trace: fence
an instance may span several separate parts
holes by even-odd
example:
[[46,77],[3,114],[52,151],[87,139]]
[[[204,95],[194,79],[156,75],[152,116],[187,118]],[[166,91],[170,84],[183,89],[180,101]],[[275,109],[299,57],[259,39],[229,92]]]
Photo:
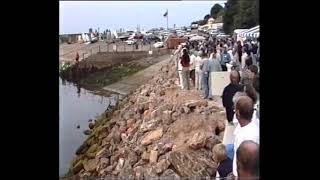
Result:
[[99,41],[99,42],[93,44],[85,45],[87,46],[82,48],[75,51],[74,51],[60,55],[60,58],[65,59],[75,59],[75,53],[78,52],[80,57],[79,59],[80,61],[84,60],[90,56],[101,52],[119,53],[120,52],[132,52],[143,51],[147,52],[152,51],[152,55],[163,54],[164,54],[170,51],[171,50],[166,49],[154,48],[153,43],[147,44],[140,43],[136,44],[128,45],[127,43],[123,42],[111,43],[107,43]]

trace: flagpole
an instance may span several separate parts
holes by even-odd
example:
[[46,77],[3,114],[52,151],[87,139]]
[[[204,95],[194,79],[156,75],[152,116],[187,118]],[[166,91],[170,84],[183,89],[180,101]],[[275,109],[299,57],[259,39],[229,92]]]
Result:
[[167,31],[168,29],[168,9],[167,11]]

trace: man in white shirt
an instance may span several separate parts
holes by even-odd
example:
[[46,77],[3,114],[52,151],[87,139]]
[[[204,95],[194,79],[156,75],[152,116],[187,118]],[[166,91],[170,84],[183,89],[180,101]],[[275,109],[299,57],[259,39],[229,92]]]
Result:
[[198,57],[197,55],[194,62],[195,68],[195,88],[196,90],[200,90],[202,89],[201,84],[202,86],[202,73],[203,73],[201,69],[201,68],[203,64],[202,58],[199,56],[202,55],[199,50]]
[[[254,105],[252,100],[250,97],[246,96],[242,96],[240,97],[239,97],[235,105],[235,111],[236,117],[240,126],[240,127],[235,135],[234,148],[234,153],[235,151],[236,152],[241,143],[246,140],[251,140],[256,143],[259,144],[259,128],[256,123],[255,123],[251,121],[253,114],[254,109]],[[237,172],[237,166],[236,162],[237,158],[236,153],[234,154],[233,163],[233,174],[238,177]]]

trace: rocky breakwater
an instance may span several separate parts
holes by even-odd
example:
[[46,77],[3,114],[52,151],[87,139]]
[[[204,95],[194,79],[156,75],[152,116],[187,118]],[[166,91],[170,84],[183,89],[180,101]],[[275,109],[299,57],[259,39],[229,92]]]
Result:
[[224,129],[225,113],[221,107],[213,102],[208,103],[206,100],[202,100],[197,92],[193,91],[181,91],[179,87],[175,84],[176,74],[173,62],[171,62],[162,68],[159,72],[155,72],[155,77],[146,84],[142,86],[129,96],[124,99],[120,108],[111,113],[109,117],[96,122],[89,137],[79,149],[70,169],[71,173],[83,177],[122,177],[132,179],[148,179],[156,177],[169,177],[173,178],[186,177],[214,177],[216,173],[217,164],[212,158],[212,149],[214,145],[220,142]]

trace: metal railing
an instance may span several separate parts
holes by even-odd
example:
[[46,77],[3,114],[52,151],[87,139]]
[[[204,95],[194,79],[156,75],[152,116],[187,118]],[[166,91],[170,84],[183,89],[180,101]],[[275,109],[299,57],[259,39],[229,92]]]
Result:
[[170,51],[165,48],[161,48],[161,49],[153,47],[154,42],[153,42],[149,44],[143,44],[143,43],[128,45],[128,44],[124,42],[110,43],[100,41],[98,42],[93,44],[89,44],[84,47],[78,48],[77,50],[73,50],[70,52],[65,53],[59,56],[62,58],[70,60],[74,60],[75,58],[75,53],[78,52],[80,57],[79,61],[85,60],[86,59],[92,55],[99,53],[110,53],[129,52],[143,52],[141,51],[147,52],[152,51],[152,56],[155,55],[160,54],[165,51]]

